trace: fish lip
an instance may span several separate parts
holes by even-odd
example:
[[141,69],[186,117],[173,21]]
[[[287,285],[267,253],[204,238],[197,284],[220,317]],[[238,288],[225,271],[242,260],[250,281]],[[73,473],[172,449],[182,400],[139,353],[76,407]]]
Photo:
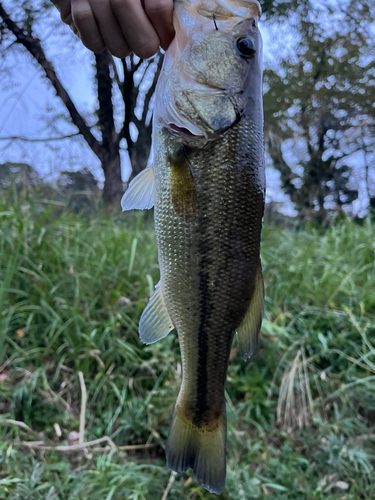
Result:
[[206,83],[198,82],[200,81],[193,80],[196,84],[197,90],[201,90],[200,89],[199,87],[203,87],[202,91],[208,91],[206,92],[214,91],[214,92],[218,91],[223,92],[227,92],[227,89]]
[[166,127],[173,132],[177,133],[179,135],[191,138],[198,137],[204,137],[199,135],[194,134],[189,130],[187,128],[178,126],[174,123],[169,123],[165,125],[167,126]]

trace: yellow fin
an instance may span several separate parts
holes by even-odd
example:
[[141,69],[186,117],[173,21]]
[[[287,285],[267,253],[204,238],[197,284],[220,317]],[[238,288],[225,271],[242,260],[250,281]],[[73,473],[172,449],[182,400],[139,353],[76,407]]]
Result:
[[190,468],[193,470],[196,481],[209,492],[219,494],[223,491],[225,483],[226,471],[225,446],[226,446],[226,427],[225,408],[223,408],[223,413],[219,418],[216,425],[207,429],[198,427],[188,418],[183,413],[177,404],[174,415],[168,438],[166,450],[167,467],[177,472],[183,472]]
[[146,344],[150,344],[154,343],[168,335],[169,332],[174,329],[174,326],[168,312],[162,290],[159,282],[156,286],[156,290],[150,299],[145,309],[142,314],[139,325],[139,333],[141,341]]
[[241,324],[237,330],[240,352],[243,359],[245,360],[249,359],[255,350],[257,343],[263,315],[264,287],[261,265],[259,261],[255,282],[255,286],[249,307]]
[[196,194],[193,177],[185,150],[182,147],[175,156],[169,158],[170,162],[170,174],[171,186],[172,204],[177,214],[181,217],[192,215],[195,213],[197,202]]

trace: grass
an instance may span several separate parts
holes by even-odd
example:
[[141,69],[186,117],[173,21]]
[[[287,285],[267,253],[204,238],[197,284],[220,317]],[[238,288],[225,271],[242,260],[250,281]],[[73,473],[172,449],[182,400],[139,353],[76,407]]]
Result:
[[[159,277],[156,244],[151,220],[145,221],[144,214],[125,214],[114,218],[98,214],[90,220],[67,212],[63,207],[33,199],[9,204],[3,195],[0,210],[0,499],[19,500],[125,500],[161,499],[171,473],[165,468],[164,449],[171,415],[181,380],[181,363],[177,339],[173,333],[153,346],[142,346],[137,333],[138,320]],[[227,381],[228,445],[228,473],[223,500],[261,499],[294,500],[375,499],[375,339],[375,224],[368,219],[361,227],[345,219],[324,231],[312,228],[295,230],[264,228],[262,254],[266,292],[265,314],[258,351],[247,364],[242,362],[234,343]],[[82,371],[88,393],[85,442],[107,436],[117,445],[112,450],[44,451],[24,446],[24,442],[41,441],[50,446],[73,444],[79,430],[81,393],[77,371]],[[176,476],[167,500],[219,498],[198,487],[189,473]],[[129,450],[120,447],[148,443],[149,447]],[[28,429],[8,421],[24,422]]]

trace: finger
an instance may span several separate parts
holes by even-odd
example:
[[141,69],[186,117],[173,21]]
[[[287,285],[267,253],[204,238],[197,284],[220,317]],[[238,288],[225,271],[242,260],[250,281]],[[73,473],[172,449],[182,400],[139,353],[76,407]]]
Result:
[[155,54],[158,50],[160,43],[159,37],[147,16],[141,4],[140,0],[111,0],[111,4],[113,12],[119,23],[123,34],[131,50],[139,57],[143,59],[148,58]]
[[112,55],[121,58],[127,57],[131,52],[129,47],[121,30],[120,26],[113,13],[108,1],[98,0],[90,0],[90,4],[102,37],[106,46]]
[[72,16],[74,24],[79,32],[79,35],[83,43],[86,47],[94,52],[100,52],[105,49],[105,44],[101,35],[89,2],[89,0],[72,0],[71,9],[72,7]]
[[80,34],[74,23],[72,17],[71,19],[71,23],[70,21],[69,26],[72,31],[76,36],[80,38]]
[[55,7],[59,10],[61,19],[64,23],[70,25],[71,21],[71,4],[70,0],[51,0]]
[[165,51],[169,46],[174,37],[175,31],[173,25],[173,0],[144,0],[144,8],[146,13],[158,35],[160,40],[160,45]]

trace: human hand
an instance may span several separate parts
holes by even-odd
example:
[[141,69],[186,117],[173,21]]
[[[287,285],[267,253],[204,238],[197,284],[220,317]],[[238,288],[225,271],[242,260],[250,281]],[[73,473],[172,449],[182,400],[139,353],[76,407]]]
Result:
[[142,59],[150,57],[155,54],[160,46],[166,51],[174,36],[174,31],[172,19],[173,9],[173,0],[52,0],[53,4],[58,8],[63,22],[69,25],[75,34],[79,36],[86,47],[94,52],[100,52],[106,48],[116,57],[124,58],[133,52]]

